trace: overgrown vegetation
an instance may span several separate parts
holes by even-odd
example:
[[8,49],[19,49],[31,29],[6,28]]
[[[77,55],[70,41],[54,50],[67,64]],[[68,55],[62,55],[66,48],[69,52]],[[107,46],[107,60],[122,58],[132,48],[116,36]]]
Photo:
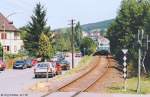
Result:
[[[130,94],[128,93],[132,94],[136,94],[137,93],[136,89],[137,85],[137,78],[131,78],[127,80],[127,91],[124,91],[123,87],[124,85],[123,81],[122,83],[115,83],[110,87],[109,87],[107,91],[110,93],[126,93]],[[141,80],[141,93],[144,94],[149,94],[150,92],[150,78],[145,78],[144,76]]]
[[90,38],[88,37],[84,37],[81,41],[80,49],[83,54],[88,55],[89,55],[95,52],[96,50],[96,45],[94,41]]
[[[138,35],[139,30],[141,32],[143,28],[144,32],[144,38],[146,38],[146,34],[149,34],[150,36],[150,30],[149,28],[150,24],[149,20],[150,22],[149,14],[150,16],[150,1],[148,0],[123,0],[122,3],[121,7],[119,11],[118,15],[114,21],[111,25],[108,30],[108,36],[110,40],[111,44],[110,43],[111,51],[114,55],[115,54],[119,61],[120,62],[122,61],[123,53],[122,55],[121,49],[126,48],[129,50],[128,57],[128,63],[133,66],[134,69],[131,71],[136,73],[137,72],[138,56],[138,51],[139,45],[137,41]],[[145,49],[145,45],[142,45],[142,58],[144,55]],[[149,65],[149,62],[146,64],[144,65]]]
[[34,12],[32,16],[31,17],[31,21],[27,24],[29,25],[25,26],[25,32],[26,30],[25,36],[23,33],[22,37],[24,38],[24,42],[25,48],[29,52],[30,56],[40,56],[37,54],[39,54],[38,52],[40,47],[39,45],[39,41],[41,33],[43,33],[49,37],[50,39],[51,37],[50,27],[48,26],[47,25],[46,13],[46,9],[39,3],[38,3],[35,8],[33,12]]

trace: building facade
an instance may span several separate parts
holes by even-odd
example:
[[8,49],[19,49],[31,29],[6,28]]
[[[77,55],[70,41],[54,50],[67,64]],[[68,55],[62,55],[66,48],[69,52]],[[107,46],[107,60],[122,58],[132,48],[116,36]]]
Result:
[[23,50],[23,41],[20,36],[20,33],[12,23],[13,22],[11,22],[8,20],[7,19],[1,12],[0,14],[0,42],[2,46],[4,51],[6,52],[4,53],[17,54],[22,48]]

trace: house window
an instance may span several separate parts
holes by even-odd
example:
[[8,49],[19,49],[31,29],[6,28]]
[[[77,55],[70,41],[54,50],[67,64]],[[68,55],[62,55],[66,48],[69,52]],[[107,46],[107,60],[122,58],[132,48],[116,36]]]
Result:
[[7,39],[7,33],[1,33],[1,39]]
[[10,51],[10,47],[8,45],[7,47],[7,51]]
[[11,51],[10,50],[10,46],[4,46],[4,48],[3,48],[5,52]]

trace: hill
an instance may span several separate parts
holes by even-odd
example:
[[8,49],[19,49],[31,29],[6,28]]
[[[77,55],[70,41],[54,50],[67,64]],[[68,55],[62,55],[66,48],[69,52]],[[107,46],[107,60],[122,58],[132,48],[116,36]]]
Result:
[[103,30],[107,29],[110,24],[115,20],[113,19],[109,19],[111,20],[107,20],[99,22],[86,24],[82,25],[82,29],[87,32],[90,32],[94,30]]
[[[91,32],[96,30],[100,30],[103,31],[108,28],[108,26],[115,20],[113,19],[109,19],[111,20],[107,20],[94,23],[90,23],[82,25],[81,26],[83,30],[83,31],[87,32]],[[66,32],[68,28],[58,28],[60,29],[56,29],[53,31],[60,32]]]

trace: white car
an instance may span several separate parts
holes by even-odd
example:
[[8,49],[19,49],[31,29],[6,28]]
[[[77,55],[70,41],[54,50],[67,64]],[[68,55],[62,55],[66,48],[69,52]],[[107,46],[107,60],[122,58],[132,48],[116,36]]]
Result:
[[56,69],[54,65],[55,64],[53,64],[49,62],[39,62],[41,63],[37,63],[34,69],[35,78],[42,77],[48,77],[46,76],[50,77],[54,77],[56,74]]

